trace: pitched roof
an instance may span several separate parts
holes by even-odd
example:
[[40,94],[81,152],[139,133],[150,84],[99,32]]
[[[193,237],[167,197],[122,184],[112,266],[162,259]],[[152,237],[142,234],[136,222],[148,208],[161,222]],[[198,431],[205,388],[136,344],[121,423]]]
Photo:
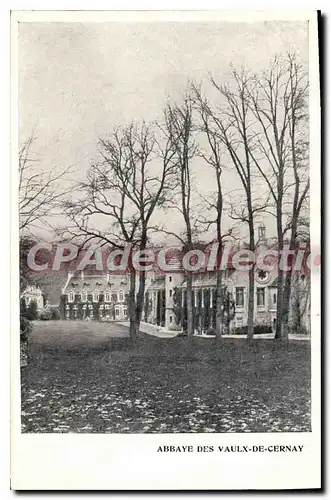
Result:
[[95,290],[104,291],[108,289],[113,290],[126,289],[128,286],[128,280],[126,275],[111,275],[107,279],[107,275],[103,274],[91,275],[85,275],[85,271],[84,274],[77,273],[71,276],[64,291],[65,293],[72,289],[79,290],[85,290],[93,292]]

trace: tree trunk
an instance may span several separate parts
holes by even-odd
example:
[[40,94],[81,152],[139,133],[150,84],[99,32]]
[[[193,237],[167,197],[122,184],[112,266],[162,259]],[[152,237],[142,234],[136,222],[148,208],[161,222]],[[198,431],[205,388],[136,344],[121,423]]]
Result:
[[141,320],[144,304],[145,285],[146,281],[146,275],[145,271],[140,271],[139,280],[139,284],[138,291],[136,299],[136,319],[137,329],[139,332],[139,327]]
[[188,273],[187,276],[187,330],[188,338],[192,338],[194,333],[194,328],[193,309],[193,299],[192,286],[193,278],[191,273]]
[[131,339],[133,343],[135,343],[137,338],[137,323],[136,319],[135,296],[135,290],[136,282],[135,284],[136,277],[136,273],[134,268],[132,268],[130,272],[130,288],[129,292],[128,303],[130,323],[130,339]]
[[[247,339],[253,339],[254,331],[254,290],[255,286],[254,279],[254,263],[249,270],[249,275],[248,298],[248,304],[247,327]],[[250,185],[249,187],[248,204],[249,226],[249,240],[250,242],[249,247],[250,251],[255,252],[254,224],[253,213],[251,202]]]
[[285,340],[286,339],[288,338],[289,328],[289,321],[290,303],[291,291],[292,277],[292,273],[289,271],[287,271],[285,277],[284,289],[283,298],[283,315],[282,336]]
[[282,337],[282,327],[283,305],[283,272],[279,267],[278,271],[277,284],[277,309],[276,326],[275,339],[281,339]]
[[217,269],[216,274],[216,320],[215,333],[216,339],[217,341],[221,340],[223,333],[223,304],[222,281],[222,271],[221,269]]
[[252,266],[252,267],[249,271],[249,276],[248,297],[248,306],[247,327],[247,338],[249,339],[253,339],[254,331],[254,266]]
[[[136,312],[136,321],[137,333],[139,332],[139,328],[143,311],[144,303],[145,288],[146,278],[146,270],[139,270],[139,281],[138,292],[136,298],[136,304],[135,308]],[[146,249],[147,237],[145,228],[143,231],[141,240],[139,248],[142,251]]]
[[[283,334],[282,330],[283,320],[283,312],[284,302],[283,298],[284,290],[284,274],[282,268],[281,270],[280,261],[278,260],[277,294],[277,309],[276,326],[275,339],[281,339]],[[279,257],[281,254],[279,253],[283,250],[284,240],[283,236],[282,217],[282,195],[283,191],[282,182],[282,177],[281,174],[278,187],[277,212],[277,227],[278,247]],[[280,174],[283,172],[280,169]]]

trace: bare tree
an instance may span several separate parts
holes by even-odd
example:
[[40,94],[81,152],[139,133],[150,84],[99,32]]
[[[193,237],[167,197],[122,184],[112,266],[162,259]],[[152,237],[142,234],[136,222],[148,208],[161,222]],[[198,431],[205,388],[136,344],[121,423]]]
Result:
[[[165,109],[165,128],[168,140],[172,143],[175,154],[174,158],[176,167],[179,196],[180,200],[177,208],[180,212],[183,218],[185,229],[183,237],[178,237],[183,244],[184,251],[189,251],[193,249],[194,235],[194,223],[192,219],[192,198],[193,186],[192,159],[197,155],[198,149],[194,136],[194,132],[195,128],[193,120],[193,103],[190,96],[186,95],[180,104],[168,104]],[[190,339],[194,333],[193,306],[193,296],[192,287],[193,279],[192,272],[186,271],[187,295],[187,332]]]
[[224,167],[222,161],[224,156],[223,145],[218,134],[218,128],[215,124],[214,113],[208,101],[202,94],[201,86],[197,86],[193,84],[192,87],[193,98],[200,117],[200,126],[197,128],[206,136],[208,146],[206,150],[200,148],[200,154],[206,163],[211,167],[213,171],[216,188],[211,197],[204,197],[204,215],[198,220],[208,231],[211,227],[215,227],[216,241],[218,245],[216,272],[216,333],[216,340],[220,340],[223,334],[224,315],[223,314],[223,285],[222,283],[223,271],[220,267],[221,257],[225,238],[231,236],[232,230],[223,234],[222,226],[224,214],[224,200],[222,175]]
[[[254,229],[255,214],[265,210],[268,205],[268,199],[262,201],[254,191],[254,183],[256,179],[256,169],[252,160],[254,153],[254,131],[252,127],[251,113],[249,105],[249,96],[250,76],[243,70],[238,73],[235,69],[231,69],[233,79],[232,86],[218,84],[214,78],[210,78],[213,88],[217,90],[221,105],[210,114],[217,128],[217,136],[225,147],[241,183],[244,193],[244,204],[231,203],[230,217],[234,220],[247,224],[249,233],[249,242],[248,249],[254,253],[256,244]],[[248,312],[247,326],[249,339],[253,337],[254,331],[254,264],[249,267]]]
[[[309,184],[307,154],[307,140],[304,133],[307,120],[306,105],[307,90],[308,86],[306,73],[293,54],[288,54],[285,59],[276,57],[268,70],[264,71],[262,76],[256,76],[253,88],[250,95],[251,107],[259,125],[260,129],[256,139],[261,158],[251,157],[266,184],[272,197],[275,207],[273,214],[276,218],[278,245],[279,252],[283,252],[286,241],[286,236],[289,232],[289,250],[294,251],[301,213],[309,192]],[[291,272],[284,273],[280,266],[278,270],[277,317],[275,338],[287,338],[291,285]]]
[[[78,200],[67,202],[66,207],[67,214],[72,224],[67,232],[74,238],[83,238],[86,243],[94,240],[122,249],[129,243],[132,249],[146,250],[151,220],[155,210],[164,204],[171,191],[173,172],[172,154],[170,143],[166,144],[162,161],[158,165],[155,151],[157,143],[154,133],[150,126],[143,123],[139,125],[132,124],[115,130],[108,139],[99,139],[99,149],[103,160],[91,166],[85,181],[80,183],[78,189],[80,195]],[[130,335],[133,341],[137,338],[142,313],[145,285],[145,270],[139,271],[139,287],[136,295],[136,270],[131,261],[130,266],[130,290],[129,297]]]
[[37,160],[33,155],[32,147],[35,139],[32,135],[23,145],[19,152],[19,229],[26,233],[30,233],[41,224],[51,226],[50,218],[59,214],[63,198],[72,188],[68,186],[69,178],[69,173],[73,170],[71,166],[60,171],[54,166],[50,171],[42,172]]

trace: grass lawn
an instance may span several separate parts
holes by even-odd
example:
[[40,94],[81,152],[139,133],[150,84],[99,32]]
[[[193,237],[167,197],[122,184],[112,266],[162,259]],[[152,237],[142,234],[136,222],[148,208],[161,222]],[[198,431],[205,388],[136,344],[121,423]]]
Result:
[[135,349],[131,348],[126,328],[120,325],[91,322],[52,321],[48,322],[35,322],[29,345],[29,364],[21,369],[22,395],[22,432],[170,433],[175,432],[275,432],[310,431],[310,342],[292,341],[285,343],[269,340],[224,339],[220,348],[216,350],[214,340],[194,338],[190,346],[185,338],[162,339],[142,334]]

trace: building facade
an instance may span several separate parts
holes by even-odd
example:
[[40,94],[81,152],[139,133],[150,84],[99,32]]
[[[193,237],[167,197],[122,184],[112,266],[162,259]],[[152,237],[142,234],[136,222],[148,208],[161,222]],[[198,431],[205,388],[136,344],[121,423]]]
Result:
[[[69,320],[84,319],[122,321],[128,319],[128,297],[130,276],[125,274],[93,274],[69,272],[66,282],[62,290],[60,310],[62,317]],[[142,321],[172,330],[186,329],[187,320],[187,277],[182,267],[182,249],[171,255],[167,261],[168,271],[160,270],[156,265],[146,273],[144,305],[142,316]],[[231,258],[239,250],[245,254],[248,246],[234,247],[221,272],[222,318],[227,331],[247,326],[249,294],[249,270],[238,270]],[[207,264],[210,248],[203,251],[206,259],[199,269],[193,272],[192,285],[194,325],[196,333],[210,333],[216,327],[216,309],[217,275],[216,264],[211,269]],[[268,331],[275,330],[277,310],[277,265],[254,267],[254,324],[266,326]],[[290,314],[290,324],[301,325],[303,329],[310,330],[310,274],[299,272],[293,275]],[[273,240],[267,239],[266,230],[264,224],[258,224],[255,238],[257,250],[262,251],[267,248],[272,249],[274,244]],[[139,274],[137,273],[136,291],[138,290]]]
[[126,276],[112,275],[84,275],[84,271],[77,274],[69,272],[67,281],[62,290],[60,311],[61,309],[61,317],[68,320],[82,320],[86,319],[104,321],[102,320],[125,321],[128,317],[127,301],[128,295],[128,281]]
[[33,301],[36,303],[37,307],[37,311],[39,312],[43,309],[44,305],[44,298],[42,290],[37,286],[28,286],[21,295],[21,298],[23,298],[25,302],[26,307],[30,307],[29,306]]

